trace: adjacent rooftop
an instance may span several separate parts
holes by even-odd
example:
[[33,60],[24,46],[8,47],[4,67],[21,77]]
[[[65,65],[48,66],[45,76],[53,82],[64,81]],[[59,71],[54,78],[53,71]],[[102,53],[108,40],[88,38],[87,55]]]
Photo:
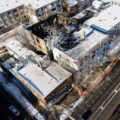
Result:
[[[33,88],[44,98],[46,97],[61,84],[68,78],[71,76],[71,73],[68,72],[64,69],[58,65],[54,63],[53,63],[44,71],[43,71],[36,65],[34,63],[28,62],[24,64],[23,63],[21,67],[20,67],[18,66],[22,64],[16,63],[18,62],[14,59],[12,58],[9,58],[9,59],[4,62],[3,61],[3,66],[9,70],[11,72],[16,75],[21,77],[24,80]],[[17,68],[19,67],[19,69]]]
[[67,0],[67,2],[70,7],[74,6],[78,4],[77,0]]
[[23,5],[23,3],[18,2],[20,1],[14,0],[10,0],[4,1],[6,0],[0,0],[0,13],[3,13],[16,8]]
[[[45,98],[54,90],[59,86],[65,81],[69,78],[70,78],[72,74],[64,69],[60,66],[53,62],[44,70],[41,69],[38,65],[31,61],[27,59],[22,59],[20,58],[23,56],[25,58],[25,51],[26,53],[28,52],[27,48],[26,51],[23,46],[23,50],[21,53],[21,50],[19,52],[19,48],[21,49],[21,47],[17,44],[17,41],[14,41],[15,46],[16,44],[19,46],[15,48],[14,48],[11,50],[8,45],[6,48],[2,47],[1,48],[5,48],[3,50],[1,49],[0,54],[0,60],[2,65],[14,75],[18,78],[20,77],[21,78],[26,82],[34,89],[44,98]],[[14,51],[12,51],[13,49],[15,49]],[[9,46],[11,47],[11,45]],[[30,52],[31,54],[31,51]],[[19,53],[21,54],[18,54]],[[15,51],[16,50],[16,52]]]
[[14,54],[19,55],[17,56],[21,57],[25,59],[28,59],[29,55],[30,56],[36,60],[40,61],[41,59],[42,61],[42,57],[41,56],[36,54],[36,53],[31,50],[30,50],[23,45],[18,41],[17,41],[15,37],[9,37],[11,38],[7,39],[2,43],[1,42],[1,47],[3,45],[8,47],[13,53],[14,51]]
[[[61,44],[60,42],[55,45],[61,50],[65,52],[63,53],[67,53],[66,54],[74,59],[78,60],[83,58],[87,55],[88,55],[91,50],[103,41],[108,38],[108,36],[104,34],[94,30],[88,27],[84,26],[83,26],[80,31],[76,32],[74,32],[72,36],[75,40],[74,43],[77,39],[78,42],[77,45],[72,48],[73,49],[68,49],[64,50],[59,44]],[[82,37],[84,33],[85,35],[85,39],[82,40]]]
[[58,0],[10,0],[4,1],[6,0],[0,0],[0,13],[2,13],[13,9],[18,7],[22,5],[25,5],[30,7],[36,10],[49,4]]
[[120,0],[110,0],[115,3],[120,4]]
[[90,19],[83,24],[85,24],[92,27],[93,26],[99,27],[100,28],[105,30],[103,31],[107,31],[107,32],[111,29],[116,25],[119,23],[120,23],[120,6],[116,5],[114,5],[110,7],[103,11],[99,14],[97,14],[99,15]]
[[58,0],[19,0],[19,2],[20,2],[27,6],[31,7],[36,10],[37,9],[38,9],[47,5],[56,1]]

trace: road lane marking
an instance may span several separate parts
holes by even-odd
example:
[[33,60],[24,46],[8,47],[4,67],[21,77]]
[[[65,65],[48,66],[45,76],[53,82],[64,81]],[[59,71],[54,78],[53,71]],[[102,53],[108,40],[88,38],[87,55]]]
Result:
[[[107,99],[104,101],[104,103],[98,108],[98,110],[93,114],[93,116],[90,118],[91,120],[95,119],[94,120],[97,120],[97,119],[100,115],[102,112],[114,98],[120,90],[120,83],[117,85],[117,87],[115,87],[115,89],[112,91],[112,93],[107,97]],[[105,103],[106,101],[108,101],[106,104]],[[96,117],[94,118],[94,116]],[[92,117],[93,119],[91,119]],[[100,110],[102,110],[100,111]],[[109,99],[109,100],[108,100]],[[105,104],[105,105],[104,104]]]

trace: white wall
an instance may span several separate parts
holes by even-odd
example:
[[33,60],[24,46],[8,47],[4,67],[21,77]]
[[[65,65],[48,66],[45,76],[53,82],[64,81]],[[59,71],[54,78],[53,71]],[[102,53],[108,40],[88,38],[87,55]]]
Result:
[[[58,49],[59,48],[53,47],[53,54],[54,58],[56,61],[60,61],[64,63],[65,65],[70,67],[76,70],[79,70],[80,66],[79,61],[73,59],[67,55],[63,52]],[[78,64],[76,64],[77,61]]]

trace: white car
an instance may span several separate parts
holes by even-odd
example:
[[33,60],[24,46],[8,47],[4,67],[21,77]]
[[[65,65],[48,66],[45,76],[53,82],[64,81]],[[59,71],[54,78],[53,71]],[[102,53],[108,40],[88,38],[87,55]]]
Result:
[[19,116],[20,115],[20,111],[16,109],[16,107],[12,105],[12,106],[9,107],[9,109],[15,116]]

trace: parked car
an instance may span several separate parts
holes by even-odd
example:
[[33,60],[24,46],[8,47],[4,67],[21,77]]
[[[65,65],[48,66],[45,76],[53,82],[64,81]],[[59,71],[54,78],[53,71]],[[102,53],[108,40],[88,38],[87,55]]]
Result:
[[12,105],[12,106],[9,107],[9,109],[15,116],[19,116],[20,115],[20,111],[16,109],[16,107]]

